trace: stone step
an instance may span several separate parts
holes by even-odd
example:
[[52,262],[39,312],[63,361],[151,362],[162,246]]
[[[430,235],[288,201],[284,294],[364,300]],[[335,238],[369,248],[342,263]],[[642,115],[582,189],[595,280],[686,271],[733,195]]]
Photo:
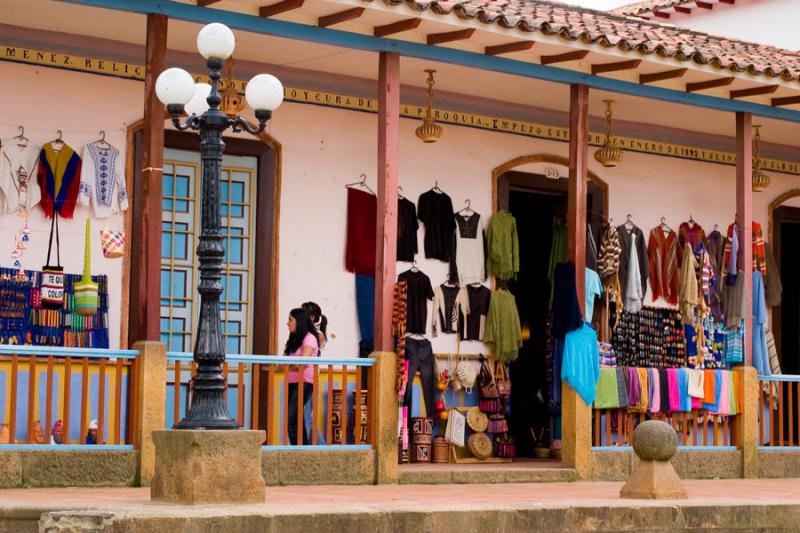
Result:
[[446,465],[401,465],[400,470],[399,484],[447,484],[510,483],[549,483],[578,481],[578,476],[573,468],[551,467],[539,467],[504,465]]

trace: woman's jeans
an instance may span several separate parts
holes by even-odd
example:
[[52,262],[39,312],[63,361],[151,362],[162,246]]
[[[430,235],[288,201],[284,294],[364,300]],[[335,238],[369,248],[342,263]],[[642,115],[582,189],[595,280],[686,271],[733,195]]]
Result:
[[[294,445],[297,444],[297,430],[298,422],[297,418],[298,398],[298,383],[288,383],[289,398],[288,427],[288,435],[290,444]],[[313,384],[309,383],[303,383],[303,396],[304,408],[307,406],[313,395]],[[303,433],[303,445],[311,444],[311,439],[308,424],[302,423]]]

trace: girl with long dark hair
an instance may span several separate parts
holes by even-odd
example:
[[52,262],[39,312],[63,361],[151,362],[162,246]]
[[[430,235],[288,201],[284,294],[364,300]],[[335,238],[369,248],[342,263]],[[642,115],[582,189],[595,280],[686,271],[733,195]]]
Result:
[[[319,355],[318,333],[308,313],[301,308],[291,310],[287,323],[289,334],[285,347],[284,355],[313,357]],[[297,413],[299,384],[302,383],[303,389],[303,399],[304,407],[312,397],[313,391],[314,365],[291,365],[288,377],[289,406],[288,419],[288,436],[291,444],[297,444],[297,430],[298,424]],[[304,424],[300,423],[303,430],[303,444],[310,444],[310,436]]]
[[314,302],[310,301],[302,304],[301,306],[308,314],[318,333],[318,340],[320,349],[324,347],[327,341],[327,317],[323,314],[320,306]]

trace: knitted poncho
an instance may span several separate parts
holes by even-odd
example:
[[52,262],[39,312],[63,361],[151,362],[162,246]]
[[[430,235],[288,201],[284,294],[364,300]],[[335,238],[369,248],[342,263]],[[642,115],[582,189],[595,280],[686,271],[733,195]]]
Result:
[[519,270],[519,248],[516,221],[513,215],[505,210],[500,210],[493,215],[488,228],[487,239],[488,256],[487,261],[487,272],[500,280],[507,280],[515,277]]
[[609,225],[604,231],[601,240],[600,248],[597,260],[597,270],[599,274],[604,281],[614,276],[618,273],[620,260],[621,247],[617,230],[614,226]]
[[488,345],[492,352],[495,360],[499,361],[508,362],[516,360],[522,343],[520,320],[514,296],[508,290],[500,289],[493,293],[490,301],[488,314],[486,320],[483,342]]

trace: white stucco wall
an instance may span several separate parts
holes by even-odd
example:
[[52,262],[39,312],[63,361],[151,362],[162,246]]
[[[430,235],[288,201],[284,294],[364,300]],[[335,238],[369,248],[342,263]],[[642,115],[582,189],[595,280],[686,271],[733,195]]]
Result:
[[670,17],[669,23],[716,35],[730,37],[753,42],[773,45],[791,50],[800,50],[800,37],[797,32],[797,22],[800,18],[800,3],[796,0],[737,0],[734,5],[718,4],[711,10],[697,8],[692,10],[691,15],[674,13]]
[[[354,293],[354,275],[344,271],[346,196],[345,186],[366,172],[371,188],[376,187],[377,115],[308,105],[285,103],[275,114],[270,133],[283,145],[278,316],[280,345],[285,339],[285,319],[290,309],[309,299],[319,302],[330,321],[331,339],[325,354],[333,356],[352,356],[357,352],[358,334]],[[66,142],[79,151],[103,129],[109,142],[126,152],[124,126],[141,118],[142,94],[141,82],[0,62],[3,78],[14,82],[0,86],[0,96],[6,104],[0,126],[0,139],[16,135],[18,123],[26,126],[26,135],[38,145],[50,141],[61,128]],[[620,224],[629,212],[646,233],[664,217],[674,229],[691,215],[710,232],[716,222],[723,229],[735,215],[734,167],[632,153],[626,153],[620,167],[605,170],[590,158],[590,167],[609,183],[611,217]],[[451,196],[455,209],[463,208],[466,197],[487,223],[491,207],[491,172],[494,167],[525,154],[551,154],[567,157],[567,144],[448,125],[440,142],[425,146],[414,135],[417,121],[401,120],[400,181],[405,196],[414,202],[438,180],[439,186]],[[97,231],[104,227],[121,228],[121,218],[93,221],[92,271],[109,275],[111,347],[119,346],[122,261],[102,258]],[[73,220],[61,224],[62,260],[67,272],[79,273],[82,267],[85,218],[91,211],[79,205]],[[37,208],[29,221],[33,230],[31,243],[22,260],[25,268],[39,269],[45,262],[49,225]],[[774,197],[800,183],[800,177],[771,173],[774,183],[766,193],[754,194],[754,216],[767,229],[767,205]],[[0,216],[0,266],[12,266],[10,255],[21,220],[12,214]],[[426,260],[420,252],[417,265],[430,277],[434,286],[445,280],[447,268],[443,262]],[[432,342],[437,352],[456,351],[454,335],[441,335]],[[480,342],[464,342],[461,351],[476,353],[486,350]],[[545,165],[528,165],[526,171],[541,171]],[[398,265],[398,273],[411,266],[406,263]],[[422,250],[423,228],[418,236]]]
[[[354,297],[354,275],[344,271],[346,203],[345,184],[356,181],[362,172],[369,176],[368,183],[375,190],[376,176],[376,137],[377,119],[375,115],[288,103],[276,112],[271,132],[284,146],[281,228],[280,299],[279,309],[281,340],[286,335],[283,324],[290,309],[309,299],[319,302],[330,321],[331,337],[326,354],[350,357],[356,353],[359,338]],[[620,225],[628,213],[646,234],[664,218],[675,229],[690,216],[710,232],[717,223],[723,232],[735,215],[735,167],[626,152],[622,163],[615,169],[604,169],[590,157],[590,168],[610,184],[610,215]],[[525,154],[553,154],[567,157],[567,144],[460,127],[446,126],[443,138],[435,144],[425,145],[414,137],[415,121],[401,119],[400,180],[404,195],[414,202],[438,180],[439,186],[451,196],[455,210],[463,208],[465,199],[487,220],[491,209],[491,170],[504,162]],[[771,173],[774,184],[764,193],[754,193],[754,215],[767,231],[767,206],[773,198],[800,182],[799,177]],[[417,257],[418,267],[430,277],[434,286],[443,282],[447,271],[445,263],[425,259],[422,250],[423,228],[418,235],[421,253]],[[441,335],[431,341],[436,352],[456,352],[455,335]],[[467,354],[487,351],[479,342],[463,342],[460,350]],[[547,164],[525,166],[525,171],[542,171]],[[400,262],[398,273],[411,266]],[[567,176],[567,169],[562,167],[561,176]]]
[[[143,84],[139,82],[54,69],[3,62],[0,67],[4,83],[0,84],[0,99],[3,103],[3,112],[0,121],[0,140],[18,135],[17,125],[23,125],[30,141],[40,146],[56,138],[56,130],[62,130],[64,141],[81,155],[85,144],[98,140],[100,130],[106,131],[106,140],[120,150],[123,161],[126,153],[126,125],[142,118]],[[99,232],[103,228],[123,230],[123,219],[120,214],[98,221],[90,208],[79,205],[75,210],[73,220],[60,219],[61,261],[66,273],[81,273],[83,268],[86,216],[92,217],[92,274],[107,274],[109,283],[109,323],[110,347],[118,349],[120,340],[122,269],[123,259],[105,259],[102,254]],[[40,270],[46,261],[50,223],[39,206],[30,215],[31,240],[21,259],[23,268]],[[15,243],[14,239],[23,225],[23,219],[12,214],[0,216],[0,266],[13,267],[13,260],[10,255]]]

